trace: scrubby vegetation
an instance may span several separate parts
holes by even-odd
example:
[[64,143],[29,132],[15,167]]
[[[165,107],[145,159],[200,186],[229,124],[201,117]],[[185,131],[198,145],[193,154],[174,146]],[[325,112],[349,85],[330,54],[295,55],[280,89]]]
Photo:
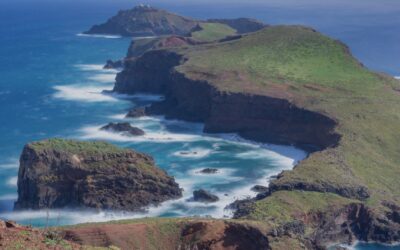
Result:
[[45,150],[52,150],[66,152],[72,154],[86,153],[89,154],[115,153],[119,153],[128,152],[127,149],[120,148],[116,146],[106,142],[100,141],[81,141],[64,139],[56,138],[44,140],[38,142],[34,142],[28,145],[38,151]]

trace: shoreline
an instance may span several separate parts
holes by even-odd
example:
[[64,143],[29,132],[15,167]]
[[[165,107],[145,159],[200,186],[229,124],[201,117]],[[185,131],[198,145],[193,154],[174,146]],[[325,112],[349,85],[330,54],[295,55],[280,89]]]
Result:
[[[288,151],[294,151],[299,150],[300,158],[293,159],[289,157],[297,152],[284,154],[285,148],[293,148],[289,146],[260,143],[242,138],[237,134],[210,134],[202,132],[194,135],[208,140],[206,138],[217,141],[226,141],[235,144],[241,144],[270,151],[275,154],[292,160],[297,163],[306,157],[306,153],[302,150],[294,148]],[[282,171],[292,169],[296,164],[285,167],[279,167],[276,171],[264,173],[260,178],[254,179],[254,184],[250,185],[233,188],[229,197],[225,197],[221,192],[221,205],[218,207],[224,207],[229,204],[238,199],[256,196],[257,193],[250,190],[253,185],[260,184],[268,186],[269,182],[269,177],[278,174]],[[92,214],[93,218],[88,221],[78,220],[72,224],[79,224],[87,222],[106,221],[118,219],[123,219],[149,217],[149,214],[155,213],[154,217],[159,217],[160,210],[168,210],[164,205],[168,206],[168,201],[157,207],[148,207],[149,212],[144,214],[125,212],[127,211],[103,211]],[[109,96],[118,100],[135,99],[146,100],[152,103],[162,100],[163,96],[157,95],[139,94],[131,96],[123,95],[117,95],[102,91],[98,88],[99,93],[91,92],[95,95]],[[46,211],[27,211],[18,212],[10,211],[1,214],[6,218],[13,219],[21,215],[23,219],[29,217],[33,220],[39,220],[45,217]],[[100,68],[100,65],[93,65],[74,65],[78,70],[85,71],[93,71],[94,75],[101,75],[101,73],[113,74],[115,71]],[[53,86],[54,91],[53,97],[65,101],[84,102],[86,101],[79,98],[67,98],[61,95],[56,95],[61,91]],[[63,210],[52,210],[50,214],[53,214],[54,220],[64,212],[71,214],[71,211],[75,211],[75,213],[86,213],[86,209],[71,210],[67,209]],[[163,119],[163,117],[148,116],[144,119],[160,120],[160,123],[186,123],[185,121],[173,119]],[[234,212],[224,209],[218,212],[219,216],[212,216],[216,218],[227,218],[227,213],[231,218]],[[70,84],[63,86],[85,92],[86,89],[79,85]],[[187,195],[182,198],[182,202],[187,203],[187,199],[192,195],[188,191]],[[131,119],[126,119],[117,114],[112,119],[122,119],[128,121]],[[180,217],[195,216],[197,215],[183,214],[181,215],[172,217]],[[195,123],[194,126],[204,127],[204,124]],[[104,85],[104,82],[99,81],[98,86]],[[273,149],[280,148],[280,153]],[[186,185],[177,180],[180,185]],[[208,215],[200,215],[200,217],[207,217]],[[91,217],[92,210],[87,216]],[[171,203],[177,202],[177,200],[172,200]],[[110,101],[101,99],[97,101]],[[230,177],[223,175],[224,179]],[[196,179],[196,173],[192,176]],[[16,197],[11,195],[6,198],[12,197]],[[95,80],[92,76],[90,79]],[[107,214],[109,216],[102,217]]]

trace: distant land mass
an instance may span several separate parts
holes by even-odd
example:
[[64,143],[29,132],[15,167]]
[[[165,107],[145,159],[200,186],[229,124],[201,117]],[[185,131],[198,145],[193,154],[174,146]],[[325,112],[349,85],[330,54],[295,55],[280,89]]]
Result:
[[195,30],[201,30],[204,23],[224,24],[235,30],[235,32],[242,33],[259,30],[265,26],[263,23],[257,20],[245,18],[231,19],[216,19],[205,21],[197,20],[185,17],[146,5],[141,5],[133,8],[133,9],[121,11],[116,15],[103,24],[95,25],[90,29],[83,33],[88,34],[101,34],[116,35],[138,37],[147,37],[167,35],[174,35],[187,36]]

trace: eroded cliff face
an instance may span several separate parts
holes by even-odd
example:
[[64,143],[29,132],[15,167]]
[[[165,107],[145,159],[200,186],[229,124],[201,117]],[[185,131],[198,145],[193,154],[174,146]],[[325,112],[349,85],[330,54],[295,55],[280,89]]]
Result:
[[150,205],[156,205],[169,199],[180,198],[181,190],[176,182],[162,170],[156,167],[153,160],[150,156],[129,150],[123,150],[116,152],[80,152],[74,153],[56,148],[39,149],[32,144],[27,144],[24,149],[20,159],[20,166],[18,178],[18,199],[15,205],[15,209],[38,209],[47,208],[82,207],[138,211]]
[[399,208],[387,207],[387,214],[377,214],[375,211],[360,203],[355,203],[342,208],[332,209],[324,213],[312,213],[306,216],[308,218],[301,218],[307,223],[316,226],[316,228],[310,238],[312,238],[315,245],[321,248],[332,242],[338,242],[351,244],[358,240],[369,242],[398,242],[400,239],[399,221],[398,221],[389,215],[391,214],[399,212]]
[[114,91],[129,94],[141,92],[164,94],[166,98],[164,102],[153,104],[147,111],[151,114],[164,114],[168,118],[174,118],[205,123],[205,132],[212,133],[237,133],[245,138],[261,142],[295,145],[308,151],[319,150],[336,145],[341,137],[333,131],[336,125],[335,121],[321,114],[305,110],[297,107],[286,100],[259,95],[250,95],[239,93],[228,93],[219,91],[206,81],[191,80],[173,69],[185,60],[175,53],[168,51],[151,51],[131,62],[127,69],[118,75]]

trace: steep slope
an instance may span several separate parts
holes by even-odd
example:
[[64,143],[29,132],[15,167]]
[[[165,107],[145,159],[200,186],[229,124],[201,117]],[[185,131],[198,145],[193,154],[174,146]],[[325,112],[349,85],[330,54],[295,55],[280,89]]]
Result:
[[126,149],[122,149],[107,143],[99,142],[84,142],[69,140],[51,139],[29,144],[25,146],[20,159],[20,166],[18,178],[18,199],[15,205],[15,209],[31,209],[77,207],[88,207],[92,208],[130,210],[138,211],[150,205],[157,205],[164,201],[181,197],[181,190],[176,182],[162,170],[155,166],[153,159],[149,156]]
[[[366,226],[361,230],[351,223],[359,223],[350,212],[345,217],[350,226],[346,233],[360,239],[388,242],[399,240],[400,223],[393,214],[398,214],[400,184],[396,179],[400,174],[400,155],[398,149],[400,118],[398,111],[400,107],[399,82],[390,77],[371,72],[352,57],[346,46],[309,28],[298,26],[273,26],[229,42],[147,52],[141,57],[132,61],[124,71],[118,76],[115,91],[124,93],[145,92],[161,93],[166,95],[166,100],[149,108],[149,113],[164,114],[168,117],[205,122],[206,132],[236,132],[253,140],[297,145],[313,152],[293,170],[282,173],[270,186],[271,195],[252,204],[247,212],[247,218],[254,219],[273,220],[277,225],[295,220],[301,220],[312,228],[315,237],[316,230],[328,231],[330,227],[310,225],[302,208],[307,207],[312,214],[325,214],[332,219],[343,211],[363,211],[362,219]],[[269,211],[282,211],[283,215],[274,220]],[[354,205],[363,203],[363,208]]]

